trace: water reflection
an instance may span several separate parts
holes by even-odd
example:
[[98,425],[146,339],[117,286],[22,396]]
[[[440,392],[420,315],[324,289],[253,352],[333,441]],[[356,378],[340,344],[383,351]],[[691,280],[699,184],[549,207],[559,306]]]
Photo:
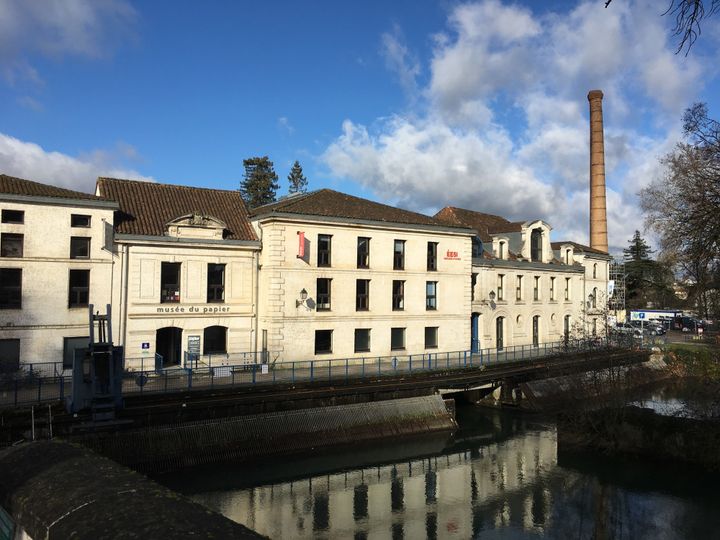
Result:
[[[295,468],[290,460],[246,468],[226,466],[198,469],[165,480],[170,486],[190,494],[194,499],[272,538],[333,538],[378,539],[469,538],[598,538],[657,539],[714,537],[720,523],[717,510],[720,500],[708,477],[641,464],[574,456],[558,460],[554,423],[533,421],[518,415],[474,410],[459,410],[460,429],[452,441],[447,441],[432,455],[422,453],[438,444],[438,438],[389,443],[304,458]],[[284,479],[277,476],[278,468],[286,472]],[[381,459],[390,454],[393,460]],[[355,463],[347,466],[354,455]]]

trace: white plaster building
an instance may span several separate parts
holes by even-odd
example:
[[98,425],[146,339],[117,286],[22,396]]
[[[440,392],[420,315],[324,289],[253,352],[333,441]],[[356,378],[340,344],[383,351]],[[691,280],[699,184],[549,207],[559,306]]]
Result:
[[87,347],[88,337],[89,303],[104,313],[106,305],[111,303],[111,291],[117,275],[112,254],[112,230],[114,210],[118,208],[117,203],[94,195],[64,189],[0,174],[0,371],[16,369],[19,363],[61,362],[71,367],[75,349]]
[[252,210],[251,220],[262,243],[260,279],[259,350],[267,349],[280,360],[369,357],[466,350],[470,342],[469,312],[470,306],[471,231],[463,226],[443,224],[430,217],[329,190],[321,190],[292,197]]
[[[603,304],[606,298],[609,256],[576,243],[560,243],[570,248],[563,260],[550,240],[551,226],[543,221],[511,222],[499,216],[452,207],[446,207],[436,214],[436,218],[447,223],[464,225],[473,229],[476,235],[473,242],[471,333],[473,350],[523,345],[539,346],[543,343],[558,341],[579,331],[599,334],[604,323]],[[594,300],[589,300],[588,295],[595,292]]]
[[197,188],[148,182],[100,178],[97,183],[97,194],[117,201],[120,207],[115,224],[115,241],[118,270],[113,292],[113,301],[117,342],[125,346],[126,368],[152,367],[156,353],[161,356],[163,366],[183,365],[189,352],[205,363],[209,363],[214,355],[216,363],[243,363],[242,355],[254,351],[256,315],[256,268],[260,245],[247,219],[246,209],[239,192]]

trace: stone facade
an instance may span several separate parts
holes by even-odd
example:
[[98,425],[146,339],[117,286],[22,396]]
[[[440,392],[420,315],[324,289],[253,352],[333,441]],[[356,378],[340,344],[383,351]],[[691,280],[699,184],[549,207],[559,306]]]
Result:
[[[338,219],[263,216],[252,221],[263,244],[260,277],[259,348],[265,347],[276,360],[336,358],[354,358],[441,352],[463,350],[469,342],[468,316],[470,305],[471,238],[468,231],[388,223],[354,222]],[[358,238],[369,239],[369,259],[367,268],[358,268]],[[324,267],[318,258],[319,238],[324,235],[330,238],[329,263]],[[322,352],[316,352],[316,331],[332,331],[330,347]],[[404,262],[402,271],[394,269],[395,240],[404,241]],[[437,270],[428,270],[428,242],[437,244]],[[369,345],[356,347],[355,329],[369,330]],[[318,280],[329,280],[329,300],[318,298]],[[364,300],[358,301],[358,280],[368,280],[367,306]],[[402,282],[402,307],[393,304],[394,282]],[[428,309],[427,282],[433,282],[436,296],[434,309]],[[403,329],[403,343],[391,346],[392,328]],[[425,328],[437,328],[437,342],[430,341],[426,346]]]
[[[3,249],[0,265],[3,280],[0,296],[0,353],[6,366],[14,365],[17,361],[37,363],[71,361],[74,348],[87,345],[89,312],[89,304],[104,313],[107,305],[111,303],[111,292],[113,285],[119,277],[112,252],[112,241],[105,237],[109,230],[111,235],[114,211],[118,204],[98,199],[24,196],[0,192],[0,209],[3,215],[0,232]],[[20,278],[19,304],[12,289],[16,275]]]

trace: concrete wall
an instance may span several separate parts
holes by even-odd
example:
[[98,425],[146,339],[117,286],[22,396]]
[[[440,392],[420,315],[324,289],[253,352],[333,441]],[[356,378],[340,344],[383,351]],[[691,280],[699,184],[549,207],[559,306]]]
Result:
[[[268,350],[278,353],[279,360],[384,356],[392,354],[415,354],[430,351],[425,348],[425,327],[438,327],[438,347],[431,352],[462,350],[469,348],[471,238],[468,234],[447,232],[442,229],[401,228],[390,224],[379,226],[370,225],[273,219],[254,224],[262,241],[259,324],[261,332],[266,330]],[[317,278],[332,278],[330,311],[315,310]],[[317,243],[319,234],[332,234],[332,259],[330,267],[317,267]],[[369,311],[356,311],[356,279],[370,279]],[[332,354],[315,355],[315,330],[333,330]],[[370,237],[370,269],[357,269],[357,237]],[[371,352],[354,353],[354,332],[355,328],[371,328]],[[401,311],[392,310],[392,280],[405,280],[405,308]],[[405,270],[393,270],[393,244],[395,239],[405,240]],[[406,328],[406,345],[404,351],[391,351],[390,336],[392,327]],[[426,281],[437,281],[437,310],[426,311]],[[427,271],[427,242],[437,242],[437,271]],[[306,252],[304,258],[298,258],[299,232],[305,232]],[[308,301],[297,306],[303,288],[308,294]]]
[[[117,275],[112,254],[104,249],[104,222],[113,223],[113,209],[84,206],[82,201],[52,204],[0,201],[0,208],[21,210],[25,212],[23,224],[0,223],[0,234],[14,233],[23,235],[23,256],[19,258],[0,257],[0,268],[22,268],[22,309],[0,309],[0,339],[20,339],[20,362],[62,362],[63,350],[63,338],[88,336],[88,307],[69,307],[69,269],[90,269],[89,301],[98,310],[105,313],[105,305],[111,302],[111,290]],[[70,259],[70,240],[72,236],[90,237],[90,258]],[[90,228],[71,226],[71,214],[90,215]]]

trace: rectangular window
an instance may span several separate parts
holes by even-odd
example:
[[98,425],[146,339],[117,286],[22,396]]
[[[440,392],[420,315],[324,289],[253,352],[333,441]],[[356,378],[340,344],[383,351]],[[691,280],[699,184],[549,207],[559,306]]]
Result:
[[405,254],[405,240],[394,240],[393,268],[395,270],[404,270]]
[[315,330],[315,354],[327,354],[332,353],[332,338],[333,330]]
[[22,270],[14,268],[0,268],[0,309],[21,309],[22,283]]
[[355,329],[354,342],[354,352],[370,352],[370,329]]
[[481,240],[477,237],[473,237],[472,242],[472,258],[477,258],[482,257],[483,249],[483,245]]
[[551,302],[556,300],[555,295],[555,282],[556,278],[551,276],[550,281],[550,298]]
[[71,227],[78,227],[89,228],[91,225],[91,216],[87,215],[71,214]]
[[426,310],[437,310],[437,281],[426,281]]
[[0,257],[23,257],[23,235],[19,234],[3,233],[0,237]]
[[369,310],[369,294],[370,280],[364,279],[357,279],[356,282],[356,311],[365,311]]
[[392,291],[392,310],[404,310],[404,281],[400,280],[393,280]]
[[516,279],[516,301],[521,301],[522,299],[522,286],[523,276],[519,275],[518,275]]
[[371,239],[367,237],[358,237],[357,242],[357,268],[362,268],[364,269],[369,268],[369,258],[370,252],[369,247]]
[[331,267],[331,245],[332,235],[319,234],[318,238],[317,267]]
[[90,257],[90,237],[71,237],[70,242],[70,259],[86,259]]
[[87,307],[89,303],[89,282],[90,270],[69,270],[69,300],[68,304],[69,308],[83,307]]
[[0,375],[15,372],[20,369],[20,339],[0,339]]
[[438,347],[438,327],[425,327],[425,349],[433,349]]
[[504,300],[504,277],[506,277],[502,274],[498,274],[497,293],[497,297],[498,301],[500,301]]
[[3,209],[1,212],[1,219],[2,223],[15,224],[24,224],[24,211],[20,210],[15,210]]
[[534,301],[539,301],[540,299],[540,276],[534,276],[534,280],[533,297]]
[[427,271],[437,271],[437,250],[438,242],[428,242],[427,249]]
[[331,279],[325,278],[317,278],[316,283],[317,290],[316,293],[316,311],[329,311],[331,308]]
[[210,263],[208,265],[207,288],[207,303],[220,303],[224,302],[224,291],[225,269],[226,264],[216,264]]
[[565,278],[565,284],[564,297],[565,301],[569,301],[570,299],[570,278]]
[[63,369],[73,369],[73,362],[77,354],[76,351],[79,350],[87,349],[89,345],[89,337],[67,337],[63,338]]
[[472,273],[471,276],[471,301],[475,301],[475,291],[477,284],[477,280],[478,274],[476,273]]
[[161,303],[173,303],[180,302],[180,281],[181,263],[161,262]]
[[391,350],[405,350],[405,328],[391,328]]

